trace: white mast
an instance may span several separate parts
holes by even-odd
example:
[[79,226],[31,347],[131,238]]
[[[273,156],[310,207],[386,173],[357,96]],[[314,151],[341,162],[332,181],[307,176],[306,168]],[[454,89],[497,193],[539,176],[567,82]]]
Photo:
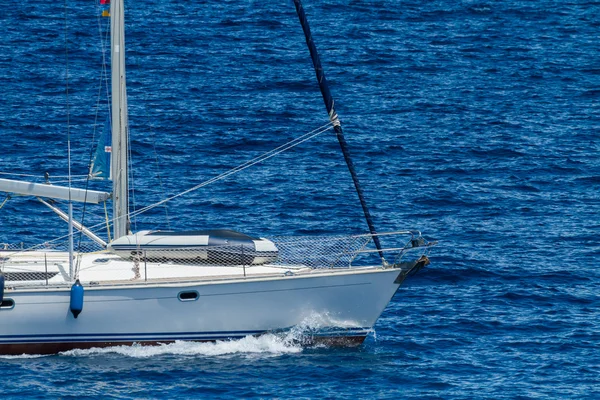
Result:
[[111,121],[112,125],[112,152],[111,173],[113,181],[113,207],[114,235],[113,239],[117,239],[128,234],[128,156],[128,120],[125,67],[124,22],[124,0],[112,0],[110,9],[111,23],[111,67],[112,101]]

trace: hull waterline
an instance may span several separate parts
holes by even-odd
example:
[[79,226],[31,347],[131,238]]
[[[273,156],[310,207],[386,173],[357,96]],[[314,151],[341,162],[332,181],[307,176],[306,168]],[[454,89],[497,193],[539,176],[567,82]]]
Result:
[[[70,342],[24,343],[4,344],[0,345],[0,355],[50,355],[73,350],[83,350],[97,348],[104,348],[118,346],[132,346],[136,345],[145,346],[157,346],[175,343],[177,341],[171,340],[163,340],[159,341],[115,341],[93,342]],[[315,336],[302,338],[296,342],[302,346],[323,345],[337,347],[355,347],[359,346],[363,343],[367,336],[367,334],[354,336]],[[191,342],[206,343],[215,342],[218,340],[234,340],[242,337],[230,337],[226,336],[221,339],[187,340]],[[295,344],[293,340],[290,344]]]

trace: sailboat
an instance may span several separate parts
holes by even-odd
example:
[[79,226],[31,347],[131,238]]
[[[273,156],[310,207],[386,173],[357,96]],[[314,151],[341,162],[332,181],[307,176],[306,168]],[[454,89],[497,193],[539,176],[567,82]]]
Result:
[[[29,249],[0,248],[0,354],[50,354],[68,350],[131,344],[149,345],[179,341],[205,341],[228,340],[254,335],[285,332],[312,321],[303,336],[303,343],[361,344],[406,277],[429,263],[428,254],[433,243],[427,242],[417,230],[377,233],[351,160],[341,126],[301,1],[294,0],[329,117],[354,182],[369,229],[368,234],[330,237],[254,237],[227,229],[178,232],[166,231],[131,232],[129,221],[128,125],[125,56],[123,0],[112,0],[110,6],[111,30],[111,114],[110,173],[112,192],[106,192],[0,178],[0,191],[16,195],[33,196],[69,223],[69,251],[46,245]],[[51,203],[56,199],[91,204],[103,204],[112,200],[112,239],[106,240],[73,219],[71,209],[66,213]],[[97,245],[96,251],[74,251],[72,229],[79,230]],[[386,248],[380,245],[384,238],[400,238],[402,244]],[[361,259],[376,259],[376,263],[360,264]]]

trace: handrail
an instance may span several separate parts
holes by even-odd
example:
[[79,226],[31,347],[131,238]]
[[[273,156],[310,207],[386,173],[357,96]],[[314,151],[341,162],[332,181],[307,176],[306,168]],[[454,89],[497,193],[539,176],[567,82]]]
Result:
[[415,233],[417,236],[421,236],[421,231],[416,230],[414,231],[402,231],[380,232],[372,234],[370,233],[355,235],[350,236],[353,237],[364,237],[383,236],[396,235],[405,234],[409,234],[415,236]]

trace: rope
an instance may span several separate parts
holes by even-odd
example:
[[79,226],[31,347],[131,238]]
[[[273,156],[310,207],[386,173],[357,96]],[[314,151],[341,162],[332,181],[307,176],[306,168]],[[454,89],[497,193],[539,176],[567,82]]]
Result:
[[18,176],[23,177],[29,177],[40,178],[40,176],[38,175],[24,174],[20,174],[8,172],[0,172],[0,175]]
[[[23,177],[40,178],[44,178],[43,176],[30,174],[20,174],[8,172],[0,172],[0,175],[14,176]],[[54,181],[53,183],[67,182],[68,181],[69,175],[53,175],[50,177],[55,178],[68,178],[62,181]],[[85,180],[85,178],[89,175],[71,175],[71,177],[79,178],[83,178],[77,180]]]
[[[75,182],[88,181],[89,179],[87,175],[82,175],[82,178],[78,179],[70,179],[72,180],[67,179],[54,181],[53,180],[52,184],[62,183],[69,182]],[[87,190],[87,185],[86,188]]]
[[[70,176],[68,175],[53,175],[50,177],[55,178],[67,178]],[[83,174],[81,175],[71,175],[71,177],[73,177],[84,178],[88,176],[87,174]]]
[[11,196],[12,195],[8,194],[2,203],[1,205],[0,203],[0,209],[2,209],[5,204],[6,204],[9,199],[11,199]]
[[106,205],[106,201],[103,202],[105,214],[108,239],[108,243],[110,243],[111,239],[110,230],[110,222]]

